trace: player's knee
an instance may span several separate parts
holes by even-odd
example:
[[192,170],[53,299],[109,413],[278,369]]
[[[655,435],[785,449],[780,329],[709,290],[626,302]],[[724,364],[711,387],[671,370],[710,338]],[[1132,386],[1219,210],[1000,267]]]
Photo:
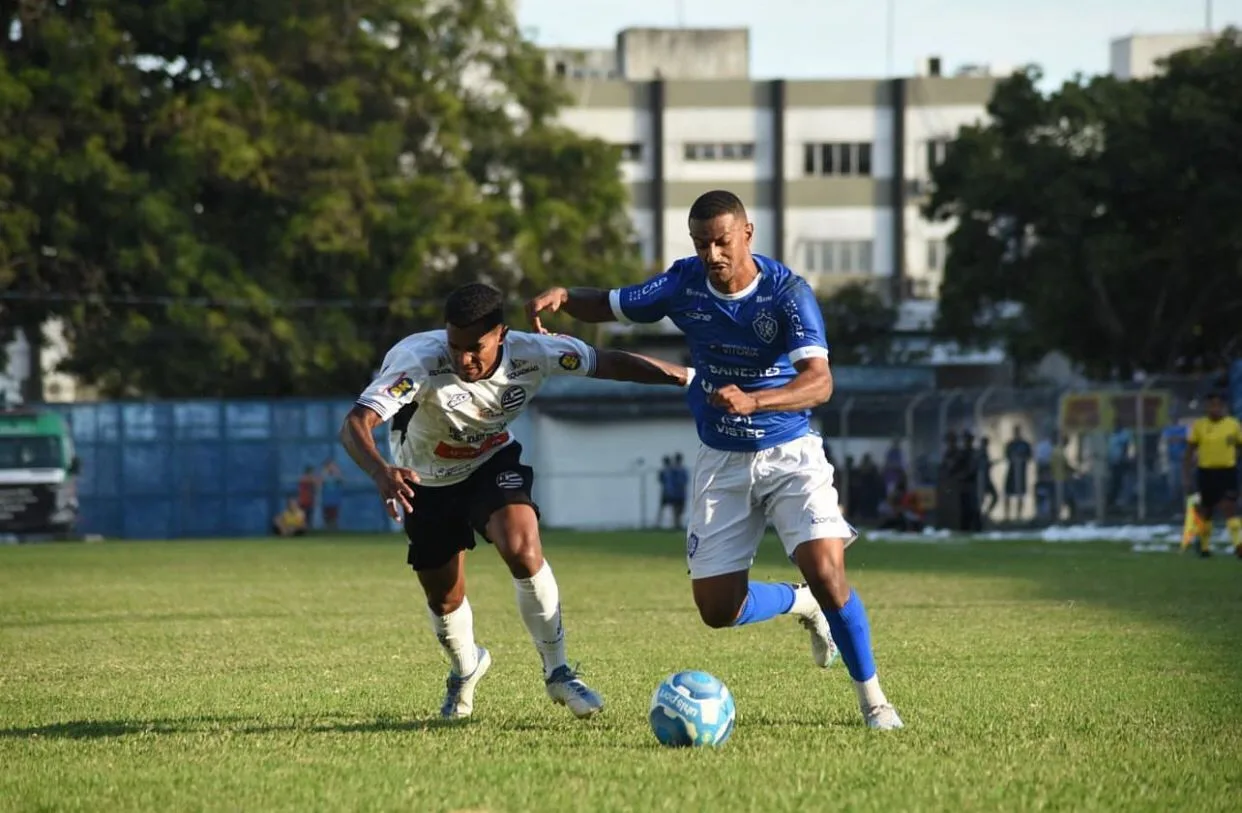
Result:
[[428,592],[427,597],[427,605],[433,613],[442,616],[449,615],[461,607],[465,598],[465,592],[464,587],[453,587],[442,591]]
[[537,531],[515,529],[506,534],[501,540],[496,543],[502,554],[504,560],[514,578],[524,579],[530,578],[541,569],[543,562],[542,549]]
[[809,589],[821,605],[839,609],[845,605],[849,599],[850,587],[845,573],[844,558],[829,546],[813,546],[810,542],[795,551],[795,558]]
[[701,619],[706,626],[715,629],[719,629],[734,626],[739,615],[745,598],[744,595],[739,599],[729,596],[696,597],[696,603]]

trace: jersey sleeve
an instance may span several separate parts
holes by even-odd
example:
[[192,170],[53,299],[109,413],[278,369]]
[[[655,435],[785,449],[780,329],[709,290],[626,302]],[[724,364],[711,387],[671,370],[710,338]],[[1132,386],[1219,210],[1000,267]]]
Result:
[[641,283],[609,291],[609,303],[613,314],[617,321],[623,323],[655,323],[668,316],[673,295],[677,289],[680,275],[676,264],[668,270]]
[[796,278],[784,288],[778,298],[777,306],[785,337],[785,349],[791,363],[813,358],[829,358],[829,352],[821,310],[810,286],[800,278]]
[[1201,443],[1203,434],[1200,420],[1195,420],[1192,425],[1187,440],[1188,444],[1197,446]]
[[544,368],[548,376],[567,375],[584,377],[593,375],[596,368],[596,351],[592,346],[574,337],[556,334],[543,334],[536,337],[543,352]]
[[385,357],[381,370],[375,378],[356,400],[357,404],[373,410],[385,421],[389,420],[403,407],[414,401],[426,377],[427,371],[426,362],[418,354],[400,346],[395,346]]

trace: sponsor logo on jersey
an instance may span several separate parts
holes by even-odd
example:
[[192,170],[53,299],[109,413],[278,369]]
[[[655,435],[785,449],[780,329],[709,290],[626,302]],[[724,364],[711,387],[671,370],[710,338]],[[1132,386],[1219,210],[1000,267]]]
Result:
[[759,295],[761,296],[756,296],[755,301],[758,303],[764,303],[773,301],[773,297],[769,296]]
[[714,344],[709,347],[710,351],[725,355],[753,358],[761,354],[758,348],[743,345],[725,344]]
[[639,296],[644,296],[658,290],[666,284],[669,278],[666,276],[662,275],[643,285],[639,291]]
[[506,431],[486,437],[479,445],[463,446],[455,446],[445,442],[440,442],[435,448],[434,453],[438,458],[454,460],[468,460],[476,458],[491,450],[509,441],[510,437],[509,432]]
[[521,409],[524,405],[527,399],[527,395],[524,388],[515,385],[507,388],[501,395],[500,402],[502,409],[506,412],[513,412]]
[[687,289],[686,292],[689,296],[693,297],[702,298],[709,298],[709,294],[705,291],[697,289]]
[[721,422],[714,427],[717,433],[726,437],[744,439],[762,439],[766,434],[766,430],[749,426],[740,426]]
[[783,304],[783,307],[789,327],[789,329],[793,336],[800,339],[805,337],[805,331],[797,305],[796,300],[790,299]]
[[709,322],[713,319],[710,313],[699,311],[690,311],[685,313],[685,317],[693,321],[705,322]]
[[757,368],[730,366],[720,366],[708,364],[708,371],[713,375],[736,378],[761,378],[772,377],[782,375],[779,367]]
[[452,374],[454,370],[450,367],[438,367],[430,371],[428,375],[432,377]]
[[768,311],[761,311],[754,320],[752,325],[756,335],[764,342],[770,344],[775,340],[779,327],[775,318]]
[[399,399],[410,393],[414,388],[414,383],[411,377],[403,371],[399,375],[396,381],[386,389],[386,393],[391,397],[395,399]]
[[564,369],[568,371],[573,371],[577,370],[581,367],[582,361],[581,357],[578,353],[570,352],[561,353],[558,360],[559,365]]
[[470,396],[466,393],[458,393],[449,397],[446,403],[446,408],[452,409],[469,400]]
[[522,476],[518,472],[510,471],[499,473],[496,478],[496,485],[502,489],[513,490],[522,488],[524,484]]
[[531,361],[523,359],[513,359],[510,366],[509,377],[516,377],[529,374],[538,370],[538,365]]

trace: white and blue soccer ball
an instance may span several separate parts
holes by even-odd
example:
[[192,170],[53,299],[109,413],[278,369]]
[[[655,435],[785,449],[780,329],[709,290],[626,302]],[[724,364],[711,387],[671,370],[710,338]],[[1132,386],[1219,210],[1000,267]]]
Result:
[[712,747],[722,745],[732,733],[735,722],[735,706],[733,697],[727,687],[716,677],[701,671],[683,671],[667,677],[657,688],[652,698],[649,714],[649,720],[653,733],[662,745],[670,747]]

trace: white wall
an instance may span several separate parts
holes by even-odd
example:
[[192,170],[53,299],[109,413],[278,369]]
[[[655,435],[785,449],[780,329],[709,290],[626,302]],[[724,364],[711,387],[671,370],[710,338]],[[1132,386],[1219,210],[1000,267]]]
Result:
[[984,121],[987,115],[984,105],[960,105],[954,106],[920,107],[912,106],[907,108],[905,118],[905,157],[907,178],[927,178],[927,141],[935,139],[954,139],[961,127]]
[[543,524],[550,527],[598,528],[641,527],[653,525],[659,502],[659,490],[656,472],[663,456],[680,452],[692,474],[699,443],[690,415],[679,419],[647,419],[609,423],[557,420],[532,411],[526,426],[513,428],[517,437],[523,442],[525,459],[535,470],[535,497],[540,506]]
[[[676,108],[667,108],[664,113],[665,175],[667,181],[717,182],[766,180],[772,177],[772,118],[770,110],[751,108]],[[685,143],[754,143],[755,151],[753,160],[685,161],[684,148]]]
[[892,112],[885,108],[859,107],[833,107],[829,108],[791,108],[786,110],[785,131],[785,178],[792,179],[804,177],[804,143],[872,143],[872,178],[888,178],[892,176]]
[[584,135],[598,138],[609,143],[619,145],[634,143],[643,144],[642,160],[635,162],[622,162],[621,169],[623,178],[628,182],[650,181],[653,176],[652,134],[651,117],[649,111],[639,108],[602,108],[566,107],[560,113],[559,120],[562,125]]
[[805,264],[804,243],[813,240],[873,240],[873,265],[876,276],[891,276],[894,264],[891,247],[892,214],[888,209],[869,207],[799,207],[788,209],[786,215],[786,238],[785,255],[792,269],[799,270]]

